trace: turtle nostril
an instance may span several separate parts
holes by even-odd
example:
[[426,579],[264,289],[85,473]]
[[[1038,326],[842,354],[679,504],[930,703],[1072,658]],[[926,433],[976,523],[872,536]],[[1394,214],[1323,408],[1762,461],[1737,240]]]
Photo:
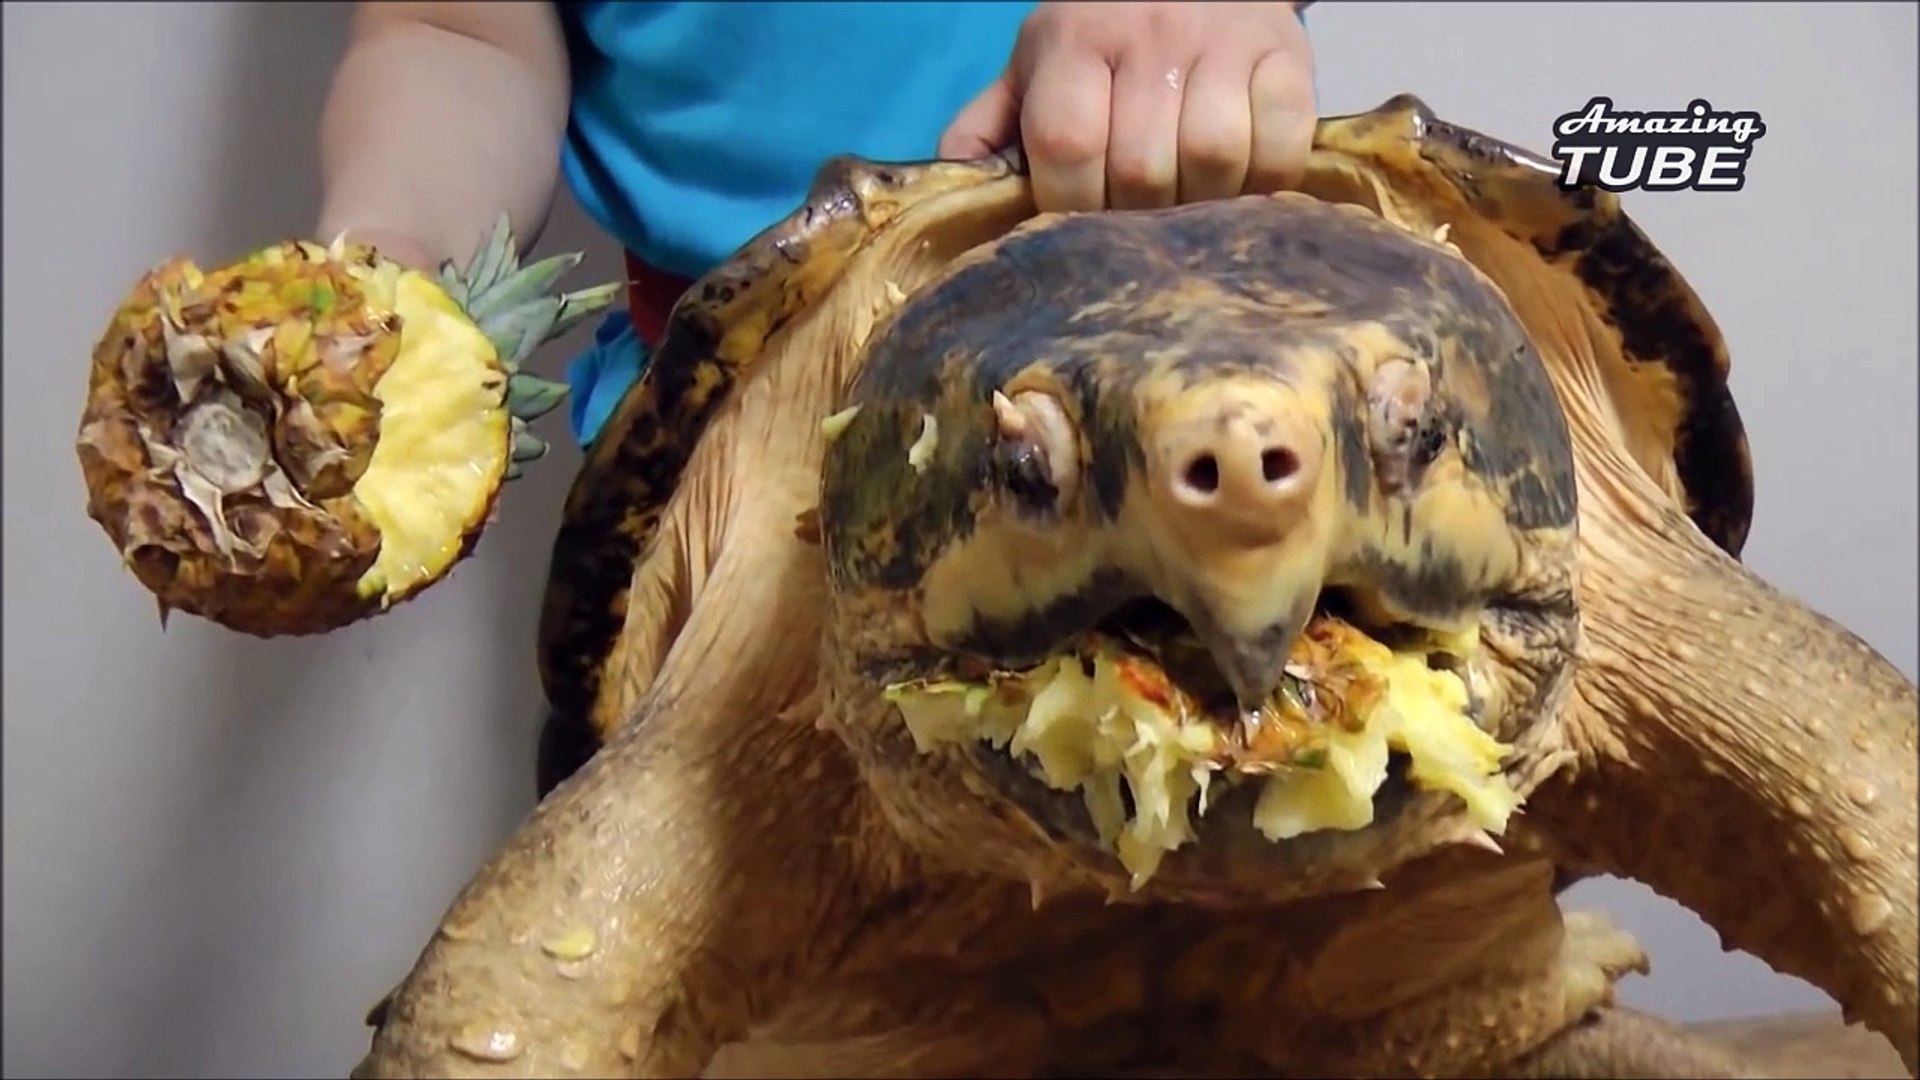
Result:
[[1320,483],[1328,432],[1291,389],[1256,382],[1191,386],[1163,408],[1143,441],[1152,506],[1173,538],[1201,549],[1247,549],[1279,543],[1306,525],[1325,486]]
[[1202,454],[1189,463],[1183,475],[1187,486],[1202,494],[1210,495],[1217,491],[1220,483],[1220,475],[1218,461],[1212,454]]
[[1263,478],[1268,484],[1278,483],[1292,476],[1299,468],[1299,459],[1292,451],[1285,448],[1270,448],[1261,453],[1261,465]]

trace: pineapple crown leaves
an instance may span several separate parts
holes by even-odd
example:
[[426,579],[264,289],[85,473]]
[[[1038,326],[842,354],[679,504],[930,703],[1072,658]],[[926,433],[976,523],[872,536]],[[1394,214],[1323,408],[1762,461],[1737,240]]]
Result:
[[526,422],[515,415],[511,420],[512,440],[510,459],[506,467],[505,475],[508,480],[520,478],[522,465],[543,458],[549,450],[549,444],[529,430]]
[[476,251],[463,271],[450,259],[439,268],[439,283],[493,344],[509,374],[507,392],[509,411],[516,420],[515,461],[531,460],[544,454],[546,446],[524,429],[524,421],[535,419],[558,407],[567,395],[567,385],[522,372],[519,367],[542,345],[559,337],[585,319],[606,309],[622,289],[618,281],[570,293],[555,294],[550,291],[558,279],[581,262],[580,253],[563,253],[523,266],[508,216],[499,215],[485,243]]

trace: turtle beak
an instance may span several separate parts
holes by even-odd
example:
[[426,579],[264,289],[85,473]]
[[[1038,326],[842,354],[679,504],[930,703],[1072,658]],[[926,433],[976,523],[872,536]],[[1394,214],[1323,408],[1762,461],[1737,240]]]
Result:
[[1285,383],[1262,379],[1192,385],[1157,410],[1142,433],[1147,467],[1146,533],[1152,537],[1158,566],[1156,592],[1188,620],[1244,709],[1262,705],[1279,684],[1289,651],[1310,618],[1321,591],[1340,509],[1326,413]]
[[1231,630],[1219,612],[1195,605],[1195,609],[1184,613],[1220,675],[1232,691],[1242,712],[1252,712],[1263,706],[1277,691],[1293,645],[1312,616],[1316,594],[1311,592],[1298,599],[1294,608],[1275,620],[1249,632]]

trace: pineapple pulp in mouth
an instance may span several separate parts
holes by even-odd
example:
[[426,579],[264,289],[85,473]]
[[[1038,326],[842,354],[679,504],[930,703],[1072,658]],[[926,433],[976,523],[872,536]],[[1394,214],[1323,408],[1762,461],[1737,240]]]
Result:
[[886,689],[921,752],[980,740],[1012,755],[1055,791],[1080,791],[1096,829],[1139,887],[1152,877],[1165,854],[1194,839],[1193,816],[1207,814],[1212,784],[1259,784],[1252,824],[1275,843],[1312,831],[1363,829],[1375,820],[1375,795],[1388,780],[1390,756],[1404,755],[1412,788],[1456,795],[1475,826],[1498,834],[1520,801],[1499,769],[1508,748],[1475,724],[1461,673],[1478,635],[1394,634],[1391,646],[1322,606],[1292,649],[1281,688],[1258,712],[1241,715],[1224,693],[1190,633],[1139,635],[1108,622],[1036,668],[966,679],[944,678],[897,683]]

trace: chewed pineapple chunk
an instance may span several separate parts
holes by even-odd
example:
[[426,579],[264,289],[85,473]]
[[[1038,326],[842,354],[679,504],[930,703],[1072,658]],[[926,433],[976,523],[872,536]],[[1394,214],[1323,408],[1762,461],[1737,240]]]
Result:
[[832,414],[823,420],[820,425],[820,431],[824,439],[830,443],[838,439],[861,411],[862,406],[856,404]]
[[916,473],[923,472],[933,458],[938,446],[938,425],[936,417],[930,412],[922,417],[921,431],[915,441],[908,449],[907,456],[909,464]]
[[1358,732],[1336,727],[1330,732],[1326,768],[1308,777],[1277,775],[1267,781],[1254,813],[1254,823],[1269,839],[1280,840],[1322,828],[1358,829],[1373,823],[1373,794],[1384,781],[1389,750],[1407,753],[1410,763],[1408,779],[1417,789],[1452,792],[1464,801],[1471,820],[1482,829],[1499,833],[1519,801],[1498,770],[1507,748],[1468,719],[1465,687],[1457,675],[1430,670],[1422,657],[1393,654],[1377,645],[1378,654],[1365,659],[1382,670],[1388,687],[1385,698]]
[[[983,682],[903,683],[888,689],[920,751],[982,740],[1027,762],[1033,774],[1054,790],[1079,790],[1102,843],[1114,852],[1137,889],[1151,879],[1165,855],[1193,839],[1192,815],[1207,813],[1209,788],[1215,780],[1261,783],[1252,823],[1274,842],[1318,830],[1356,830],[1373,823],[1373,798],[1388,776],[1389,753],[1400,750],[1410,758],[1409,781],[1416,789],[1452,793],[1461,799],[1472,822],[1490,832],[1500,832],[1520,801],[1499,770],[1508,749],[1469,719],[1467,690],[1458,675],[1429,669],[1423,652],[1397,653],[1351,630],[1333,635],[1340,664],[1359,669],[1385,692],[1350,692],[1343,721],[1316,726],[1310,748],[1295,751],[1291,765],[1233,770],[1225,728],[1197,714],[1146,661],[1103,644],[1087,658],[1063,655],[1027,672],[998,674]],[[1298,746],[1297,736],[1278,741]]]
[[[1113,845],[1138,886],[1149,878],[1164,854],[1192,838],[1189,810],[1201,788],[1195,769],[1217,750],[1218,733],[1204,725],[1179,725],[1170,713],[1126,691],[1113,655],[1097,654],[1090,677],[1078,657],[1060,657],[1031,672],[995,679],[986,686],[956,682],[906,684],[888,689],[920,751],[980,739],[1031,761],[1035,775],[1055,790],[1080,790],[1103,843]],[[1125,817],[1121,783],[1134,800],[1133,817]]]

